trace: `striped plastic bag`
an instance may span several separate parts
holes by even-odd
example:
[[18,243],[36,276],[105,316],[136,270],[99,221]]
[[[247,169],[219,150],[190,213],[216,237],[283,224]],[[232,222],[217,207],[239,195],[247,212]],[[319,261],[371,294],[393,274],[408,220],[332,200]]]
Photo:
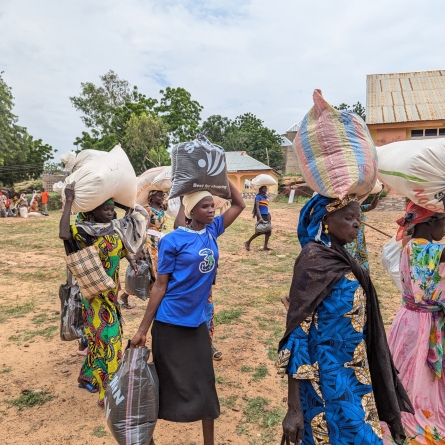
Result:
[[304,179],[313,190],[324,196],[335,198],[343,198],[349,194],[356,194],[360,198],[367,196],[373,188],[377,179],[377,155],[375,146],[364,121],[355,113],[337,110],[325,101],[320,90],[316,89],[313,94],[314,105],[304,118],[293,144],[302,172]]

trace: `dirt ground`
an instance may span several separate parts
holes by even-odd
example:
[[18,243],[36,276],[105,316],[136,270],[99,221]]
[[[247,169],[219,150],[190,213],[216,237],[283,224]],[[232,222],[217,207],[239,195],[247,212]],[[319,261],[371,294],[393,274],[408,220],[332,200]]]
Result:
[[[77,343],[59,341],[59,306],[58,288],[65,280],[64,253],[63,246],[57,236],[60,212],[54,212],[48,217],[32,219],[0,219],[0,333],[4,350],[0,359],[0,442],[6,445],[21,444],[115,444],[108,430],[103,409],[97,406],[97,396],[77,388],[77,376],[83,359],[76,355]],[[274,229],[270,244],[271,252],[261,252],[261,237],[254,241],[250,253],[244,249],[243,243],[253,231],[250,205],[239,219],[220,239],[220,262],[214,296],[217,318],[214,343],[223,353],[223,360],[215,363],[217,388],[221,403],[221,416],[216,422],[216,445],[248,445],[279,444],[281,424],[286,408],[287,383],[276,376],[273,362],[278,342],[284,330],[286,313],[279,299],[288,293],[294,260],[300,249],[295,233],[301,204],[271,203]],[[373,279],[380,297],[385,326],[389,327],[400,304],[400,296],[380,263],[381,248],[389,238],[367,227],[366,233]],[[200,423],[180,424],[159,421],[155,433],[156,445],[202,444]],[[124,312],[124,343],[134,334],[145,309],[145,303],[131,296],[130,302],[137,308]],[[395,219],[402,214],[396,211],[373,211],[368,214],[368,223],[391,235],[396,231]],[[16,405],[30,390],[38,393],[43,404],[19,409]],[[126,273],[127,261],[121,262],[121,277]]]

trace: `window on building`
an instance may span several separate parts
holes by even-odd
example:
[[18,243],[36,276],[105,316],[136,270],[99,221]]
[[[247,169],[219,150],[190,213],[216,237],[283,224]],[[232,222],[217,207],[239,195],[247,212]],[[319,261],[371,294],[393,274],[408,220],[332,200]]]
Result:
[[437,137],[437,129],[425,129],[425,137]]
[[424,136],[424,130],[411,130],[411,138],[422,137]]
[[419,129],[411,130],[411,138],[430,138],[445,137],[445,128],[428,128],[426,129]]

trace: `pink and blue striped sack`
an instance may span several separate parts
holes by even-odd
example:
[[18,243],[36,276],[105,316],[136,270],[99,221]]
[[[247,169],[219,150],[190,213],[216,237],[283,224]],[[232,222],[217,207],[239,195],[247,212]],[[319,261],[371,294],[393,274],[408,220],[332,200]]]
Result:
[[365,197],[372,191],[377,179],[377,154],[375,146],[363,119],[355,113],[337,110],[325,101],[320,90],[316,89],[313,94],[314,105],[306,115],[294,140],[293,146],[299,162],[303,177],[309,186],[315,191],[323,196],[335,198],[343,198],[350,194],[356,194],[360,199]]

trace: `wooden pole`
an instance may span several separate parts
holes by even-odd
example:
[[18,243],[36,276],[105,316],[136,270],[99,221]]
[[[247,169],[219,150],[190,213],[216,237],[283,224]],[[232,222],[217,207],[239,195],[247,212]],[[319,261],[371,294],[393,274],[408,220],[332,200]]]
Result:
[[392,238],[392,236],[369,224],[363,221],[362,221],[365,226],[369,227],[374,230],[388,237],[388,238]]

